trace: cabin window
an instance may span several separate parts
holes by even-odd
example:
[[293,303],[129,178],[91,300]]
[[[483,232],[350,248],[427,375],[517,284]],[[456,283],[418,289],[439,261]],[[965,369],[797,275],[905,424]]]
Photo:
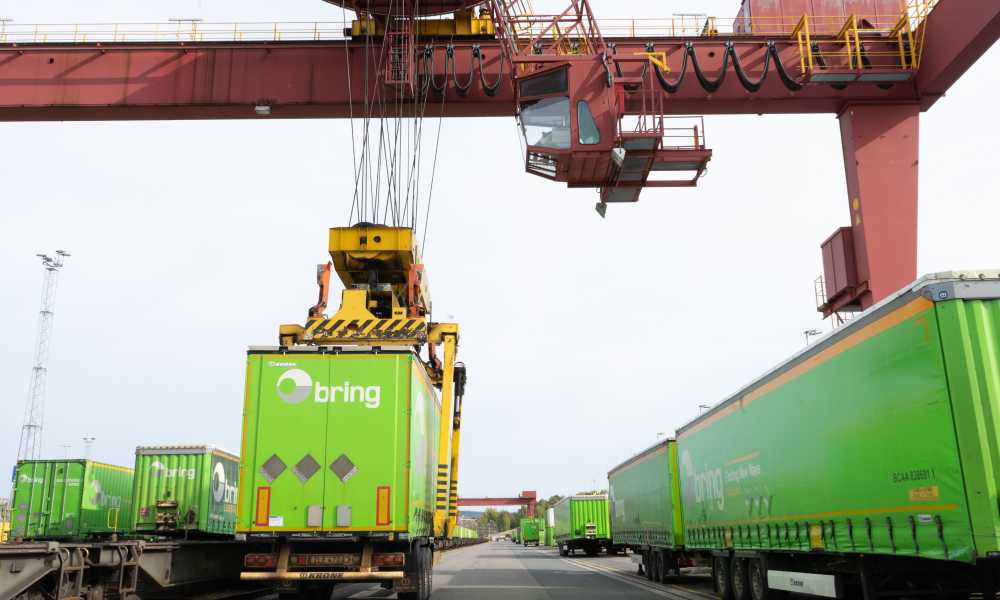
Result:
[[592,114],[589,105],[586,101],[578,101],[577,105],[579,136],[579,144],[591,145],[600,143],[600,133]]
[[520,113],[521,124],[527,145],[557,149],[569,149],[571,145],[570,120],[570,105],[568,97],[554,97],[522,103]]
[[541,96],[566,93],[568,89],[568,77],[566,68],[559,69],[545,74],[532,77],[521,81],[519,91],[521,97],[537,96]]

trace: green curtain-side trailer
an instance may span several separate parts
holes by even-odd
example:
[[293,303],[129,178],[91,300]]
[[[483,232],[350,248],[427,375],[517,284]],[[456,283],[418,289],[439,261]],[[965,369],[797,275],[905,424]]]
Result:
[[135,481],[132,496],[134,501],[133,528],[137,533],[153,533],[163,535],[201,533],[212,535],[231,535],[235,532],[239,463],[238,457],[217,448],[203,446],[153,446],[136,448]]
[[251,352],[248,356],[244,429],[239,481],[238,531],[249,535],[334,534],[432,536],[440,403],[419,358],[412,351],[275,354]]
[[1000,553],[1000,514],[997,509],[1000,483],[1000,440],[996,425],[1000,420],[1000,278],[995,274],[944,273],[923,278],[812,345],[677,431],[679,473],[686,548],[713,552],[718,586],[725,586],[727,578],[766,569],[772,589],[790,590],[797,581],[815,591],[862,584],[865,569],[875,569],[888,593],[925,585],[945,589],[958,580],[979,587],[983,568],[998,575],[991,557]]
[[16,466],[12,514],[12,539],[55,539],[80,540],[128,532],[131,524],[131,497],[133,478],[132,469],[86,460],[38,460],[20,461]]
[[660,442],[633,457],[611,470],[608,475],[612,542],[617,545],[626,546],[638,551],[643,551],[652,548],[682,548],[684,544],[681,510],[677,477],[677,444],[672,438]]
[[562,554],[567,555],[581,548],[589,555],[597,554],[601,548],[607,548],[611,543],[610,521],[607,495],[580,495],[563,498],[554,506],[555,524],[555,538]]

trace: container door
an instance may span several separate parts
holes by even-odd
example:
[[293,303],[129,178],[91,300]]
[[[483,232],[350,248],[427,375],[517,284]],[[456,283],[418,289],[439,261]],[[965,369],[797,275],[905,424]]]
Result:
[[237,486],[239,470],[239,463],[225,456],[212,454],[205,457],[209,464],[208,476],[210,482],[203,497],[207,495],[207,522],[201,526],[210,533],[231,534],[235,531],[236,521]]
[[319,527],[321,523],[309,521],[310,507],[323,505],[326,461],[327,414],[330,406],[328,383],[332,356],[265,356],[261,363],[256,423],[255,445],[251,454],[253,462],[247,475],[253,484],[246,487],[247,493],[254,495],[253,510],[249,521],[254,531],[303,531]]
[[48,463],[23,463],[18,466],[16,475],[12,516],[12,535],[16,538],[22,537],[28,539],[41,536],[44,532],[43,515],[47,512],[46,501],[46,492],[51,482],[47,476]]
[[407,417],[409,392],[409,355],[340,355],[333,361],[329,379],[324,382],[328,390],[326,430],[327,442],[321,461],[321,477],[325,482],[323,526],[328,529],[343,531],[364,531],[406,529],[408,523],[394,523],[394,508],[399,503],[406,504],[405,476],[409,452],[409,421]]

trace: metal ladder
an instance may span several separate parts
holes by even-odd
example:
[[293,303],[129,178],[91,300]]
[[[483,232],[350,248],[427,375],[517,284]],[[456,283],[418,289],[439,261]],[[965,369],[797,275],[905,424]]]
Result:
[[414,52],[413,23],[411,19],[399,18],[388,21],[385,35],[386,55],[385,85],[397,86],[412,94],[414,89],[414,67],[415,63]]
[[87,567],[87,549],[78,547],[60,547],[58,550],[60,561],[58,574],[56,594],[59,600],[82,600],[82,593],[84,578],[84,573]]
[[128,594],[133,593],[137,590],[139,577],[139,562],[142,552],[140,545],[136,544],[124,544],[117,547],[120,559],[118,585],[119,596],[123,598]]

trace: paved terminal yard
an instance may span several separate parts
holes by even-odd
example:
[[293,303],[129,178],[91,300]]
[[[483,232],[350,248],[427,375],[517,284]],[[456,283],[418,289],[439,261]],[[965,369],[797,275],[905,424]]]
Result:
[[[576,600],[670,598],[677,600],[715,600],[708,575],[684,577],[683,585],[666,585],[653,583],[636,574],[637,568],[630,558],[605,556],[587,557],[582,555],[560,558],[557,549],[546,547],[524,547],[507,542],[481,544],[444,553],[434,569],[434,592],[431,600]],[[337,588],[333,595],[334,599],[357,598],[395,598],[394,594],[373,584],[349,584]]]

